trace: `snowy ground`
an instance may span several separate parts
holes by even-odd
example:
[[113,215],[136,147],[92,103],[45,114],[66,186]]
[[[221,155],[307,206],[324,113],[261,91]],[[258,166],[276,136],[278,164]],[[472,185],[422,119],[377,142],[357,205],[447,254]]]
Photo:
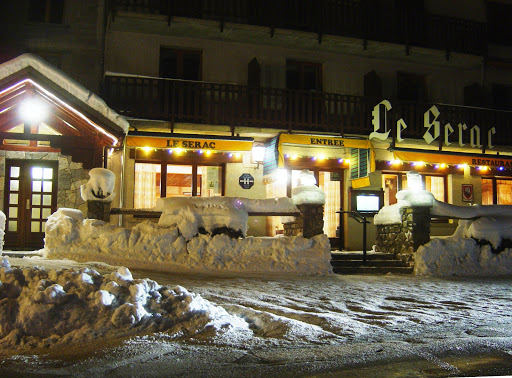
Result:
[[[171,338],[164,334],[133,338],[117,348],[104,350],[86,358],[79,355],[69,360],[29,356],[4,359],[0,365],[0,373],[93,375],[170,376],[190,375],[214,376],[267,375],[290,376],[319,374],[378,375],[422,375],[476,375],[512,373],[512,279],[431,278],[408,276],[346,276],[302,277],[298,278],[254,277],[234,278],[187,276],[131,270],[135,278],[150,278],[162,285],[180,285],[248,322],[253,332],[251,337],[234,333],[218,334],[200,333],[191,338]],[[11,259],[11,265],[56,265],[55,261],[35,259]],[[95,269],[105,273],[116,269],[103,265],[94,265]],[[102,340],[97,340],[98,345],[105,345]]]

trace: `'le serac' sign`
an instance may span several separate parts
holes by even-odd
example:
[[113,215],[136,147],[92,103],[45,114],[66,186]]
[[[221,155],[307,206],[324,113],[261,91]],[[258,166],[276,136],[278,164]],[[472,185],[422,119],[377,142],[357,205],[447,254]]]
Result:
[[[386,120],[387,112],[392,108],[391,103],[387,100],[383,100],[373,108],[372,117],[373,132],[369,134],[369,139],[375,139],[386,140],[389,136],[391,130],[387,130],[386,125]],[[429,144],[441,137],[441,124],[437,119],[440,113],[437,107],[434,105],[424,113],[424,128],[427,129],[423,135],[423,139]],[[481,131],[479,126],[475,125],[469,129],[469,145],[473,148],[482,148],[481,139]],[[455,133],[455,128],[449,123],[444,124],[444,137],[443,144],[448,146],[454,143],[450,140],[450,136]],[[402,117],[397,121],[396,128],[396,141],[401,143],[404,139],[402,137],[402,131],[406,129],[407,125]],[[469,127],[464,123],[457,124],[458,132],[458,144],[461,148],[466,145],[463,140],[464,133]],[[487,148],[491,149],[495,146],[492,143],[492,138],[496,133],[495,127],[491,127],[488,131],[487,139],[488,143]],[[381,111],[384,111],[384,119],[381,123]]]

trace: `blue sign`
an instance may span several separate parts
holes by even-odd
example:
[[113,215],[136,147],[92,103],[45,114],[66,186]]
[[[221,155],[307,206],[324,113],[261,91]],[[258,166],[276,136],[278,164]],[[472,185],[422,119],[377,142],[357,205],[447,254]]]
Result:
[[243,173],[239,178],[239,185],[244,189],[250,189],[254,184],[254,179],[252,175],[247,173]]

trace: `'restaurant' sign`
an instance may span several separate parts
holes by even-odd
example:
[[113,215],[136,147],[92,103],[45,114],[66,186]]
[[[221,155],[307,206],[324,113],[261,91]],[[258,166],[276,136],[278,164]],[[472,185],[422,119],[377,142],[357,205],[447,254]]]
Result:
[[[447,122],[443,127],[438,120],[441,111],[434,105],[424,113],[424,120],[423,125],[426,130],[422,138],[429,144],[442,138],[445,146],[456,144],[461,147],[466,146],[469,138],[469,146],[480,149],[484,146],[481,143],[481,131],[480,127],[476,125],[469,127],[464,123],[459,123],[455,126]],[[391,104],[388,100],[384,100],[375,106],[372,112],[372,123],[374,131],[369,135],[369,139],[387,140],[391,131],[386,129],[386,123],[387,112],[393,108]],[[407,129],[406,121],[401,117],[396,124],[396,142],[403,142],[402,132]],[[494,148],[493,141],[493,136],[497,133],[494,126],[487,131],[487,148],[491,149]],[[380,117],[382,112],[385,117]]]

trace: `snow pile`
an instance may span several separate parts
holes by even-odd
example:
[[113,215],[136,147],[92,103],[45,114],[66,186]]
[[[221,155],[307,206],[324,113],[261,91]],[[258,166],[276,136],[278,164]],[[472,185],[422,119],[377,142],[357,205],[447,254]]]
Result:
[[151,210],[163,212],[158,224],[163,227],[169,227],[175,225],[184,237],[189,240],[203,230],[211,234],[219,229],[228,228],[244,236],[248,233],[248,212],[299,212],[291,199],[286,197],[274,199],[252,199],[232,197],[171,197],[157,199],[157,205]]
[[476,240],[469,238],[450,237],[448,238],[435,238],[425,245],[418,248],[415,259],[415,273],[419,275],[442,276],[499,276],[512,275],[512,249],[508,248],[498,253],[493,253],[490,245],[479,246]]
[[415,259],[415,274],[441,276],[452,275],[475,276],[489,276],[512,275],[512,249],[509,248],[512,240],[512,206],[498,205],[476,206],[457,206],[435,201],[432,210],[432,215],[441,215],[459,218],[468,218],[481,217],[476,219],[461,219],[453,236],[445,239],[436,238],[418,249]]
[[90,178],[88,182],[80,187],[81,196],[84,201],[92,200],[93,201],[112,202],[115,196],[114,190],[115,182],[115,174],[110,170],[103,168],[94,168],[89,171]]
[[6,216],[1,210],[0,212],[0,254],[3,249],[4,242],[5,228],[6,220]]
[[110,225],[98,220],[85,219],[80,211],[72,209],[60,209],[47,219],[44,251],[47,258],[67,258],[77,261],[101,261],[112,264],[165,271],[182,272],[191,272],[286,273],[310,275],[327,274],[332,271],[330,263],[330,244],[326,235],[319,235],[309,239],[301,237],[249,237],[241,239],[233,239],[223,234],[216,235],[200,234],[189,240],[179,232],[177,226],[163,227],[148,221],[141,223],[130,229]]
[[248,214],[240,200],[236,199],[217,197],[204,198],[198,197],[186,198],[188,197],[179,197],[175,198],[160,198],[157,202],[157,207],[162,213],[158,223],[162,227],[167,227],[176,226],[186,240],[190,240],[199,233],[200,229],[203,229],[210,234],[217,230],[225,227],[239,232],[245,237],[248,227]]
[[483,217],[473,221],[467,220],[460,221],[454,236],[476,239],[480,241],[486,240],[492,245],[493,249],[498,250],[504,240],[512,240],[512,217]]
[[97,338],[112,338],[119,339],[149,332],[166,332],[182,335],[192,335],[212,327],[217,331],[225,332],[229,329],[235,329],[239,332],[251,333],[246,322],[239,318],[229,315],[223,308],[212,305],[211,303],[179,286],[172,288],[164,287],[149,279],[134,279],[127,268],[121,268],[116,272],[106,275],[101,275],[96,271],[88,268],[49,270],[40,267],[24,268],[11,268],[8,258],[4,257],[0,262],[0,347],[13,352],[68,345],[85,345]]

